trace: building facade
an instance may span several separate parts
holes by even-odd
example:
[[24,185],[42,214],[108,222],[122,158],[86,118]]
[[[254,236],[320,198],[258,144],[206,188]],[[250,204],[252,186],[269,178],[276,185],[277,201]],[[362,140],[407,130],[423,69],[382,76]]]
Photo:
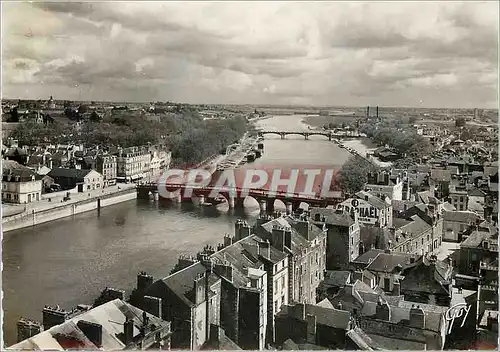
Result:
[[143,147],[132,147],[128,148],[120,149],[117,154],[117,182],[134,182],[146,178],[150,176],[150,169],[151,155],[147,149]]
[[3,170],[2,187],[2,202],[24,204],[38,201],[41,199],[42,187],[42,180],[37,178],[35,172],[32,171],[26,168],[20,169],[7,169]]
[[113,155],[98,155],[96,159],[96,170],[103,175],[104,187],[110,186],[116,184],[117,174],[117,157]]

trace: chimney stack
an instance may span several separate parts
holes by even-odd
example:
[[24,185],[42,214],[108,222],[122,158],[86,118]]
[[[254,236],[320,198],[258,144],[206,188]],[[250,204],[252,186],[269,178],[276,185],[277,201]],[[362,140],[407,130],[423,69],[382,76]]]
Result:
[[366,111],[366,117],[369,118],[370,116],[370,106],[367,106]]
[[102,325],[91,322],[80,320],[77,324],[78,327],[84,334],[95,346],[99,348],[102,347]]
[[423,310],[417,305],[418,306],[414,306],[410,309],[409,322],[410,326],[416,327],[419,328],[425,328],[425,314]]
[[124,328],[124,343],[127,347],[133,340],[134,336],[134,323],[133,319],[127,318],[127,319],[123,326]]
[[379,106],[376,106],[376,117],[378,120],[379,116]]

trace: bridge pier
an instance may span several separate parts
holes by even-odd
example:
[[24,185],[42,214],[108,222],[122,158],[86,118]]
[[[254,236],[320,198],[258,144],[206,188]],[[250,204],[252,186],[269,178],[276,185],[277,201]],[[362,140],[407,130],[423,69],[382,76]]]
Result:
[[265,200],[260,200],[259,202],[260,214],[262,215],[266,215],[267,209],[267,201]]
[[332,141],[332,135],[330,134],[328,135],[329,141]]
[[286,138],[286,134],[285,133],[281,133],[281,135],[280,133],[281,139],[285,139]]
[[293,208],[292,210],[293,206],[292,208],[292,202],[287,202],[285,203],[286,209],[286,214],[288,215],[292,214]]
[[309,138],[309,134],[308,133],[304,133],[305,140],[308,140]]
[[200,195],[196,198],[198,198],[198,202],[199,204],[197,205],[202,206],[205,202],[205,197],[204,195]]
[[274,211],[274,207],[275,199],[273,198],[268,198],[266,201],[266,209],[267,213],[272,214]]
[[301,203],[302,202],[297,201],[293,201],[292,204],[292,210],[294,214],[299,208]]
[[229,196],[227,200],[228,200],[228,205],[230,209],[234,209],[235,207],[235,201],[236,201],[235,197]]

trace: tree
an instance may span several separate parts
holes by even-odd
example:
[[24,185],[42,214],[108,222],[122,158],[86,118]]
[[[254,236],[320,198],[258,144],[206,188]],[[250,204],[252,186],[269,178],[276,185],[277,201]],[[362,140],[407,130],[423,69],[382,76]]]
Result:
[[7,122],[19,122],[19,118],[18,109],[17,107],[14,107],[10,113],[10,117],[8,118]]
[[458,127],[464,127],[466,125],[466,121],[464,117],[458,117],[455,121],[455,126]]
[[364,187],[368,180],[368,175],[370,172],[374,172],[378,170],[378,168],[369,162],[364,159],[357,157],[352,157],[344,164],[339,172],[339,178],[338,180],[342,189],[345,194],[353,194],[360,191],[364,189]]
[[90,116],[90,118],[89,116],[90,121],[94,122],[98,122],[101,121],[101,117],[99,115],[96,111],[93,111]]

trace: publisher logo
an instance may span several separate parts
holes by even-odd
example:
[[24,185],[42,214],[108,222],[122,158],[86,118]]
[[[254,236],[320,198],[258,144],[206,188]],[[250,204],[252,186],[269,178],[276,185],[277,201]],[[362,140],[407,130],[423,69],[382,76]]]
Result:
[[306,199],[336,199],[341,198],[341,193],[336,180],[338,170],[330,166],[315,165],[303,167],[299,166],[281,167],[266,166],[261,168],[243,168],[212,172],[205,169],[198,169],[186,170],[174,169],[166,171],[160,178],[158,184],[158,192],[161,197],[171,199],[180,197],[189,198],[202,194],[210,198],[227,197],[234,197],[243,198],[247,196],[257,196],[262,195]]

